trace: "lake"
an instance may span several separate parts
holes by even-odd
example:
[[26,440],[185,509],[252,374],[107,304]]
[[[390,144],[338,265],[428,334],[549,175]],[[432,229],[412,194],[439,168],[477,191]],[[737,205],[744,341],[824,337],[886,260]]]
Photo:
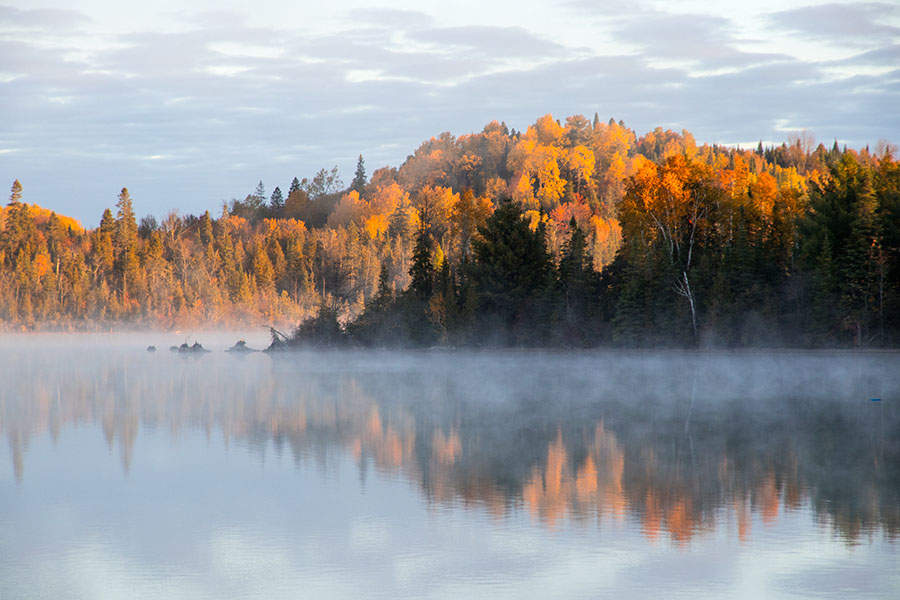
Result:
[[238,338],[196,338],[215,352],[189,356],[170,353],[167,345],[190,341],[163,334],[101,336],[5,336],[0,344],[0,598],[118,598],[601,597],[886,598],[900,594],[900,354],[885,352],[695,352],[375,351],[237,355],[221,352]]

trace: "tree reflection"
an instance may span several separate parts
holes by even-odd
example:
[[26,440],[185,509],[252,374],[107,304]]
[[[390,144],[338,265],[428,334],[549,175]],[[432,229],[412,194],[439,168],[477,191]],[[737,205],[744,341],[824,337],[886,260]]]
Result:
[[[261,356],[241,361],[225,356],[187,362],[176,357],[105,356],[103,360],[68,360],[52,353],[43,357],[13,356],[6,361],[7,373],[15,373],[0,390],[0,426],[10,447],[15,478],[25,477],[29,439],[48,432],[55,440],[69,427],[88,424],[99,428],[111,450],[116,447],[125,473],[133,468],[135,442],[141,428],[168,429],[174,437],[200,430],[209,438],[220,432],[227,446],[240,445],[264,458],[269,448],[288,448],[297,464],[315,459],[327,470],[332,456],[346,452],[358,463],[362,478],[369,467],[414,482],[431,504],[482,508],[499,519],[522,509],[548,528],[631,521],[649,539],[687,545],[697,536],[724,527],[742,541],[752,538],[754,525],[775,527],[786,514],[809,506],[818,522],[853,544],[878,533],[895,540],[900,530],[900,415],[888,400],[875,410],[868,404],[811,394],[729,395],[714,383],[694,387],[690,377],[666,372],[665,381],[647,381],[643,395],[592,391],[600,384],[589,376],[568,374],[565,356],[531,359],[530,370],[500,359],[489,371],[495,374],[467,386],[460,380],[471,364],[451,355],[422,367],[399,360],[366,370],[333,367],[337,356],[298,370],[295,359]],[[606,372],[604,382],[627,375]]]

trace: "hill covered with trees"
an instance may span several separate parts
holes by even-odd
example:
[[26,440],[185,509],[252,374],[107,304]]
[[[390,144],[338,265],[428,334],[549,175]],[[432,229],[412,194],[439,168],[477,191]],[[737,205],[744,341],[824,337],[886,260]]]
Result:
[[385,345],[872,346],[896,346],[900,340],[900,168],[889,144],[874,151],[816,145],[809,134],[796,135],[780,146],[745,149],[696,144],[690,133],[657,129],[640,137],[620,122],[571,116],[562,123],[547,115],[521,133],[494,121],[478,133],[456,137],[446,133],[423,143],[401,166],[377,169],[369,179],[362,156],[349,187],[334,168],[268,192],[262,182],[242,200],[234,200],[215,214],[136,218],[128,189],[123,189],[96,229],[86,231],[76,222],[27,204],[18,180],[0,217],[0,328],[105,328],[131,325],[164,327],[302,323],[291,343]]

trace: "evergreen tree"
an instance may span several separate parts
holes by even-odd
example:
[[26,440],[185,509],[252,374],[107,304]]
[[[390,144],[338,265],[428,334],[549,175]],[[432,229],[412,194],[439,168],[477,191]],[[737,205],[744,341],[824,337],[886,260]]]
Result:
[[497,333],[502,335],[504,330],[511,332],[516,343],[536,341],[535,337],[549,321],[546,302],[553,284],[553,270],[551,258],[546,246],[543,226],[539,225],[533,232],[516,206],[509,201],[499,206],[479,231],[481,237],[473,241],[475,262],[471,269],[471,275],[479,296],[479,314],[500,329]]
[[123,188],[120,193],[116,205],[118,209],[115,224],[115,231],[113,241],[113,247],[115,254],[114,268],[119,277],[123,299],[127,299],[129,295],[129,286],[136,278],[139,266],[137,251],[138,230],[131,198],[127,188]]
[[360,153],[358,160],[355,175],[350,187],[351,189],[356,191],[361,195],[363,194],[367,179],[366,176],[365,165],[363,157]]
[[21,200],[23,188],[21,184],[17,178],[12,185],[10,197],[8,205],[14,205],[20,202]]
[[256,209],[266,206],[266,194],[265,187],[261,179],[258,183],[252,196],[253,201],[252,207]]
[[412,258],[412,263],[409,273],[411,280],[409,289],[415,298],[421,301],[428,301],[432,295],[434,279],[434,266],[432,260],[432,247],[431,235],[424,225],[418,232]]
[[279,187],[276,187],[271,195],[269,205],[270,210],[275,217],[280,217],[283,211],[284,205],[284,199],[281,191]]
[[138,236],[138,229],[131,198],[127,188],[122,188],[117,201],[116,206],[118,209],[115,222],[115,238],[114,238],[116,250],[120,251],[129,246],[135,244]]
[[558,269],[558,277],[561,289],[562,315],[564,322],[570,326],[583,322],[586,316],[586,310],[591,300],[589,296],[589,280],[592,273],[590,258],[587,253],[587,243],[584,233],[578,225],[577,220],[573,217],[569,221],[570,235],[564,246]]
[[116,229],[115,219],[110,209],[106,208],[102,214],[99,226],[99,233],[104,234],[113,235]]
[[201,217],[198,232],[201,243],[205,246],[207,246],[213,242],[214,236],[212,221],[208,209]]

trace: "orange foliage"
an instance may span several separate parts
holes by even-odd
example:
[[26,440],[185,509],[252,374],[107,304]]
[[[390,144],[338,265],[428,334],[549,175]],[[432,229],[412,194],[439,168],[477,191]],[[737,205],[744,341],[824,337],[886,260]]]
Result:
[[386,234],[389,224],[387,216],[381,214],[377,214],[366,218],[364,225],[364,229],[371,240],[379,239]]
[[34,265],[35,273],[39,281],[48,273],[49,273],[52,267],[49,256],[44,253],[40,253],[35,257]]
[[[25,204],[28,208],[29,213],[37,226],[45,226],[48,222],[53,211],[42,207],[36,204]],[[64,228],[70,229],[74,232],[81,233],[85,231],[79,221],[71,217],[55,214]],[[0,232],[5,228],[6,215],[10,210],[8,206],[0,206]]]

